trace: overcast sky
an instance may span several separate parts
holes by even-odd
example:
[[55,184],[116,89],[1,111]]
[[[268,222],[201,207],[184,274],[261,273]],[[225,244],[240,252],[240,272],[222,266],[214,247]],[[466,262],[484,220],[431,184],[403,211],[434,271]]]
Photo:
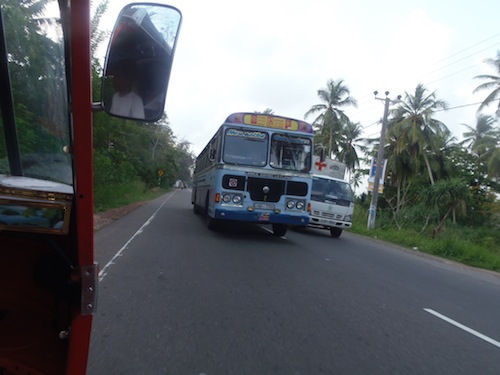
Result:
[[[321,103],[316,90],[325,88],[328,79],[343,80],[360,105],[345,110],[351,120],[362,125],[366,136],[378,136],[381,126],[378,122],[383,114],[383,102],[374,99],[373,91],[378,90],[381,99],[388,90],[391,98],[414,92],[416,85],[421,82],[430,92],[436,91],[437,97],[446,101],[450,107],[464,106],[437,115],[460,140],[465,129],[461,124],[475,125],[477,105],[465,106],[483,100],[488,93],[471,93],[482,81],[472,78],[480,74],[497,74],[494,70],[484,63],[485,58],[495,58],[500,46],[500,1],[496,0],[424,0],[420,1],[366,0],[316,0],[298,1],[257,0],[241,2],[236,0],[172,0],[167,2],[181,10],[183,17],[167,98],[166,111],[177,139],[192,143],[192,151],[197,155],[229,114],[242,111],[253,112],[270,108],[278,115],[302,119],[311,106]],[[109,14],[113,14],[114,5],[110,5]]]

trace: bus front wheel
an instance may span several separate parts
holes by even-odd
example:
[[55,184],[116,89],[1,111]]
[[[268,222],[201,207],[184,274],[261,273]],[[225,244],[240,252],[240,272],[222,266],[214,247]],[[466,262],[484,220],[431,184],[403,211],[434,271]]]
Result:
[[284,236],[287,231],[287,226],[283,224],[272,224],[273,232],[274,235],[277,236]]
[[193,212],[197,215],[203,214],[201,213],[203,212],[200,206],[196,205],[196,203],[193,203]]
[[218,221],[215,219],[209,216],[208,212],[206,215],[206,220],[207,228],[212,231],[216,231],[218,228]]

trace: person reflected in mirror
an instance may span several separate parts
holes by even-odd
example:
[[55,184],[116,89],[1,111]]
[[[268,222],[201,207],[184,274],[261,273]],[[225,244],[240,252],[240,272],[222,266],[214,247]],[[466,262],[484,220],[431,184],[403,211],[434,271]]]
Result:
[[115,91],[112,98],[112,102],[110,112],[120,116],[138,119],[145,119],[145,114],[143,100],[134,90],[134,78],[135,70],[133,64],[130,62],[123,62],[116,65],[112,71],[113,77],[113,87]]

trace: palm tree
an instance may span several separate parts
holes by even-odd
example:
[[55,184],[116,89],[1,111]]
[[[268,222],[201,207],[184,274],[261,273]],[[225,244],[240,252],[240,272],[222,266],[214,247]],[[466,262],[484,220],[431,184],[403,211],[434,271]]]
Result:
[[432,117],[437,110],[444,110],[448,107],[444,101],[437,99],[435,91],[429,94],[427,89],[422,84],[418,84],[413,95],[406,92],[404,98],[392,112],[394,118],[396,122],[394,126],[396,132],[400,135],[397,141],[395,152],[399,155],[405,151],[413,158],[417,159],[422,157],[426,166],[431,184],[434,184],[433,172],[430,164],[429,157],[436,147],[435,142],[436,137],[444,138],[450,133],[447,127],[441,122]]
[[263,111],[254,111],[254,113],[259,114],[265,114],[272,115],[274,114],[274,110],[270,108],[267,108]]
[[339,149],[337,156],[338,159],[345,164],[349,171],[353,171],[360,163],[356,148],[362,139],[360,137],[362,134],[362,128],[359,123],[355,123],[348,121],[345,126],[342,130],[340,139],[338,143]]
[[485,139],[491,138],[495,136],[495,127],[496,119],[492,116],[482,114],[484,115],[478,115],[476,124],[475,128],[466,124],[461,124],[469,130],[467,132],[463,133],[464,139],[461,143],[463,145],[468,144],[467,148],[476,153],[480,157],[486,151],[485,147],[489,142]]
[[[479,75],[474,78],[485,80],[489,81],[478,86],[473,92],[475,93],[479,91],[488,90],[492,90],[479,107],[477,112],[481,111],[492,102],[500,99],[500,51],[497,51],[497,56],[495,59],[491,58],[484,60],[487,64],[491,65],[496,71],[496,75]],[[500,118],[500,100],[496,112]]]
[[490,158],[488,160],[488,174],[490,178],[500,180],[500,148],[497,147],[492,153]]
[[500,177],[499,167],[500,163],[500,132],[496,126],[496,120],[494,117],[486,115],[479,115],[477,119],[476,128],[463,124],[470,130],[462,135],[466,137],[462,143],[469,143],[468,147],[477,158],[478,165],[484,164],[488,167],[487,172],[489,177],[493,179]]
[[411,183],[411,177],[416,174],[416,161],[409,154],[408,150],[404,149],[397,153],[397,145],[401,142],[402,134],[402,128],[393,126],[398,122],[393,120],[388,124],[387,135],[387,142],[385,148],[385,156],[387,159],[387,179],[391,185],[396,187],[396,202],[394,206],[394,211],[397,212],[402,209],[406,201],[406,197],[408,193]]
[[342,108],[349,106],[357,107],[357,101],[350,96],[350,89],[345,85],[343,80],[333,81],[335,80],[327,80],[327,88],[318,90],[317,94],[323,103],[314,105],[305,114],[305,118],[312,114],[320,112],[312,124],[318,127],[323,138],[328,139],[328,156],[331,157],[333,152],[338,151],[338,141],[342,128],[349,120],[348,116],[343,112]]
[[438,133],[433,139],[432,150],[432,158],[429,159],[431,166],[431,168],[434,173],[439,179],[444,178],[451,178],[453,175],[454,165],[450,162],[449,157],[450,152],[452,152],[457,145],[457,139],[453,135],[449,129],[445,127],[442,132]]

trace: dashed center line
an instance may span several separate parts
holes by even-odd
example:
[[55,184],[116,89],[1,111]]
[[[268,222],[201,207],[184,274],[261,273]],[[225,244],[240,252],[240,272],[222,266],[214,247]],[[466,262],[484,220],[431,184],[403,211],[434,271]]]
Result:
[[425,311],[461,329],[487,342],[499,348],[500,348],[500,342],[497,341],[483,334],[468,327],[437,312],[433,310],[428,308],[424,308],[424,312]]

